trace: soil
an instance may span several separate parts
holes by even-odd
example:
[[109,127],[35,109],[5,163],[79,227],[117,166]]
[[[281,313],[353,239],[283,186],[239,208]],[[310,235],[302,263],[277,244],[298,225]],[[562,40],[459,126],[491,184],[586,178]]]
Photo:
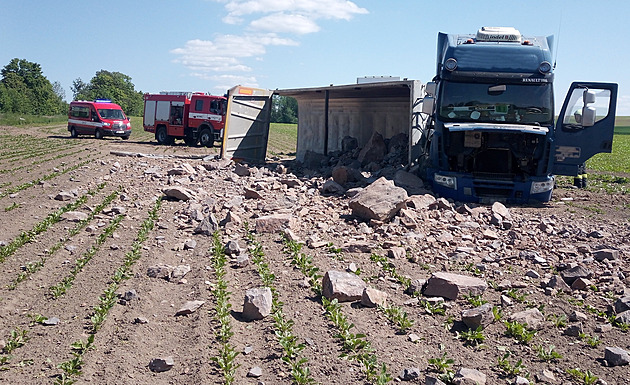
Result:
[[[225,384],[225,377],[212,359],[219,353],[214,291],[217,280],[212,263],[213,237],[193,232],[198,223],[190,217],[191,202],[163,199],[156,222],[142,246],[129,278],[115,290],[119,295],[135,289],[137,298],[115,302],[101,328],[93,332],[90,317],[126,256],[164,188],[184,183],[196,193],[205,216],[212,212],[220,222],[237,205],[243,224],[220,227],[221,241],[237,240],[243,249],[248,243],[244,222],[253,223],[257,217],[283,211],[276,203],[289,196],[289,209],[299,221],[292,230],[303,242],[313,236],[334,247],[302,248],[320,271],[345,270],[354,262],[367,284],[388,294],[388,306],[400,306],[414,323],[408,332],[400,333],[380,310],[343,302],[341,311],[354,326],[353,332],[364,334],[378,360],[395,380],[405,368],[418,368],[421,375],[411,383],[425,383],[424,375],[437,375],[427,360],[445,355],[454,360],[450,369],[471,368],[485,372],[488,384],[512,383],[516,379],[497,364],[507,351],[513,367],[520,359],[532,384],[542,380],[542,370],[550,371],[557,384],[580,383],[567,370],[589,371],[606,384],[627,384],[630,373],[629,365],[612,367],[603,360],[605,346],[616,346],[630,351],[630,331],[611,325],[602,313],[610,313],[615,299],[627,295],[630,272],[630,196],[588,189],[556,188],[552,202],[538,205],[508,207],[513,218],[511,228],[492,227],[488,208],[477,221],[481,227],[473,230],[460,227],[449,210],[425,212],[414,239],[407,229],[395,224],[368,224],[352,216],[346,196],[323,196],[318,189],[325,179],[315,174],[306,175],[290,161],[282,164],[297,176],[276,173],[278,161],[256,168],[252,177],[238,177],[227,163],[217,169],[203,167],[212,161],[199,159],[218,150],[183,145],[159,146],[153,140],[73,138],[60,126],[33,128],[0,127],[0,193],[34,181],[33,185],[0,197],[0,241],[9,244],[59,209],[87,194],[88,200],[76,209],[88,215],[110,194],[120,188],[118,197],[74,236],[69,231],[77,224],[61,219],[0,262],[0,346],[5,345],[0,364],[0,384],[49,384],[61,381],[59,364],[73,359],[72,344],[94,335],[94,345],[82,355],[81,373],[71,377],[78,384]],[[278,233],[252,233],[262,246],[285,317],[294,321],[293,328],[312,378],[319,384],[369,384],[359,362],[340,357],[343,351],[333,323],[327,318],[321,300],[304,282],[304,276],[291,265]],[[225,266],[231,307],[232,346],[238,351],[234,384],[289,384],[294,383],[274,331],[274,320],[244,321],[241,312],[246,289],[263,285],[254,263],[242,267]],[[415,297],[405,293],[403,284],[370,258],[372,254],[386,255],[391,244],[405,247],[408,258],[389,260],[397,273],[411,279],[428,279],[432,273],[444,271],[480,277],[490,284],[482,299],[502,310],[503,318],[483,329],[484,343],[469,346],[459,337],[466,329],[461,320],[461,311],[474,307],[464,298],[448,301],[445,314],[430,314]],[[507,334],[503,319],[532,306],[541,308],[548,321],[529,344],[521,344]],[[545,292],[544,281],[573,263],[584,265],[592,272],[590,288],[563,294]],[[55,299],[49,289],[67,277],[119,212],[125,217],[78,273],[67,293]],[[581,323],[583,337],[570,336],[552,323],[553,316],[570,315],[577,310],[587,316]],[[148,268],[159,264],[191,266],[184,279],[171,281],[147,276]],[[616,261],[593,261],[592,251],[604,247],[620,251]],[[172,369],[157,373],[148,368],[152,358],[173,357]],[[502,302],[500,286],[507,286],[526,299],[508,306]],[[549,362],[539,359],[534,348],[552,346],[563,357]],[[376,246],[369,252],[338,251],[347,242],[366,242]],[[206,301],[190,315],[174,316],[187,301]],[[194,175],[168,175],[168,171],[187,163],[197,171]],[[45,256],[45,264],[11,287],[20,274]],[[24,344],[6,353],[17,331],[26,331]],[[243,198],[245,188],[256,188],[264,197],[256,202]],[[520,256],[522,251],[536,252],[548,262],[541,264]],[[288,188],[276,181],[287,176],[300,180],[298,188]],[[49,327],[37,321],[37,315],[61,320]],[[54,199],[62,191],[76,193],[70,202]],[[150,157],[117,156],[121,152],[154,154]],[[252,367],[263,369],[260,378],[247,377]],[[197,241],[193,248],[182,246],[187,239]],[[600,340],[589,347],[586,335]],[[77,165],[75,170],[49,177]],[[61,241],[61,247],[53,253],[48,252]],[[409,334],[415,334],[420,340],[412,342]],[[525,274],[531,270],[541,278]]]

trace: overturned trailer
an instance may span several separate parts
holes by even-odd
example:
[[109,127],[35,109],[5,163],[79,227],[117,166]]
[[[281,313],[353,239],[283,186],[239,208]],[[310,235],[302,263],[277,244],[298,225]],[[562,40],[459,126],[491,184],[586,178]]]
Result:
[[422,98],[425,93],[423,84],[416,80],[396,80],[344,85],[333,85],[321,87],[274,90],[275,94],[296,98],[298,105],[298,131],[296,160],[304,161],[308,151],[324,155],[342,150],[342,142],[345,137],[357,138],[359,148],[364,146],[376,131],[387,140],[401,133],[409,137],[407,164],[412,165],[420,157],[425,139],[423,132],[429,115],[422,114]]

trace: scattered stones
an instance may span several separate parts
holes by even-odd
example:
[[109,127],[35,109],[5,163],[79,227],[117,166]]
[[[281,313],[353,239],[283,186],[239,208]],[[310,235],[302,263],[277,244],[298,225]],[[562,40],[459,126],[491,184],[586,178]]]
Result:
[[348,203],[353,215],[368,220],[373,219],[381,221],[386,221],[392,218],[400,209],[404,207],[407,197],[407,192],[402,188],[395,186],[393,181],[381,177],[350,199]]
[[248,377],[258,378],[262,376],[262,368],[261,368],[257,366],[253,367],[248,371],[247,376]]
[[187,201],[195,198],[194,192],[186,188],[182,187],[169,187],[171,188],[166,188],[161,191],[168,197],[176,200]]
[[170,370],[174,365],[174,361],[173,357],[169,356],[168,357],[160,358],[155,358],[150,361],[149,365],[149,369],[154,372],[164,372]]
[[82,212],[76,211],[69,211],[67,212],[66,212],[61,215],[61,219],[63,219],[70,222],[79,222],[85,220],[87,220],[88,216],[88,214]]
[[363,291],[361,299],[361,305],[369,307],[385,306],[387,298],[387,293],[370,287],[366,287]]
[[322,282],[322,291],[324,296],[329,299],[336,299],[340,302],[356,301],[361,300],[366,284],[362,279],[355,274],[332,270],[324,275]]
[[429,279],[426,284],[423,294],[426,296],[438,296],[453,300],[458,298],[459,295],[480,295],[487,289],[487,285],[485,281],[479,278],[456,274],[443,272],[435,272]]
[[399,378],[403,381],[412,381],[420,377],[421,373],[420,369],[416,367],[412,367],[414,368],[406,368],[401,371],[399,375]]
[[630,362],[630,356],[629,352],[619,347],[606,347],[604,353],[604,359],[609,366],[617,366],[628,365]]
[[219,227],[219,223],[213,213],[209,214],[211,215],[206,216],[196,228],[195,227],[194,234],[202,234],[208,236],[212,236],[216,230],[217,231]]
[[492,306],[489,302],[482,305],[473,309],[464,310],[461,315],[463,322],[471,329],[475,330],[480,326],[484,328],[494,321],[494,316],[492,310]]
[[205,302],[206,301],[197,300],[193,301],[189,301],[184,304],[176,313],[175,316],[188,315],[193,313],[201,307]]
[[292,214],[273,214],[256,218],[255,223],[255,228],[257,233],[275,233],[285,228],[290,228],[295,226],[296,220]]
[[456,372],[452,382],[455,385],[486,385],[486,375],[482,372],[475,369],[464,368],[462,367]]
[[511,322],[515,321],[522,324],[526,324],[529,329],[533,330],[537,330],[541,328],[544,324],[545,320],[543,315],[538,308],[530,308],[530,309],[512,314],[509,318]]
[[53,326],[59,324],[60,320],[59,318],[55,317],[51,317],[42,321],[42,325],[47,326]]
[[63,192],[59,192],[54,198],[55,200],[62,201],[68,201],[74,199],[75,195],[75,194],[65,191],[61,191]]
[[243,306],[242,315],[245,320],[259,320],[264,318],[271,313],[272,303],[272,296],[271,289],[267,287],[250,288],[246,291]]

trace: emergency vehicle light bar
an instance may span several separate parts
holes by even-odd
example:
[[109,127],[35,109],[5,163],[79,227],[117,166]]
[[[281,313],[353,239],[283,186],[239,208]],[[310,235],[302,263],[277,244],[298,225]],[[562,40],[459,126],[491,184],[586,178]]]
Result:
[[95,99],[94,102],[97,103],[111,103],[111,100],[109,99]]

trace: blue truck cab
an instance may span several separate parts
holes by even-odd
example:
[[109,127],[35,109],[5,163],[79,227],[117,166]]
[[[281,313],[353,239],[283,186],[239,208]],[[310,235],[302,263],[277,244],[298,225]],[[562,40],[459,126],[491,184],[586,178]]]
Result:
[[554,115],[553,66],[552,51],[553,37],[525,37],[515,28],[485,27],[473,35],[438,34],[437,71],[434,81],[427,84],[422,110],[430,116],[425,130],[426,146],[420,164],[435,192],[441,196],[459,201],[486,203],[496,201],[511,203],[545,202],[550,200],[555,180],[554,175],[577,175],[586,160],[599,152],[611,152],[617,95],[617,83],[572,82],[556,123]]

